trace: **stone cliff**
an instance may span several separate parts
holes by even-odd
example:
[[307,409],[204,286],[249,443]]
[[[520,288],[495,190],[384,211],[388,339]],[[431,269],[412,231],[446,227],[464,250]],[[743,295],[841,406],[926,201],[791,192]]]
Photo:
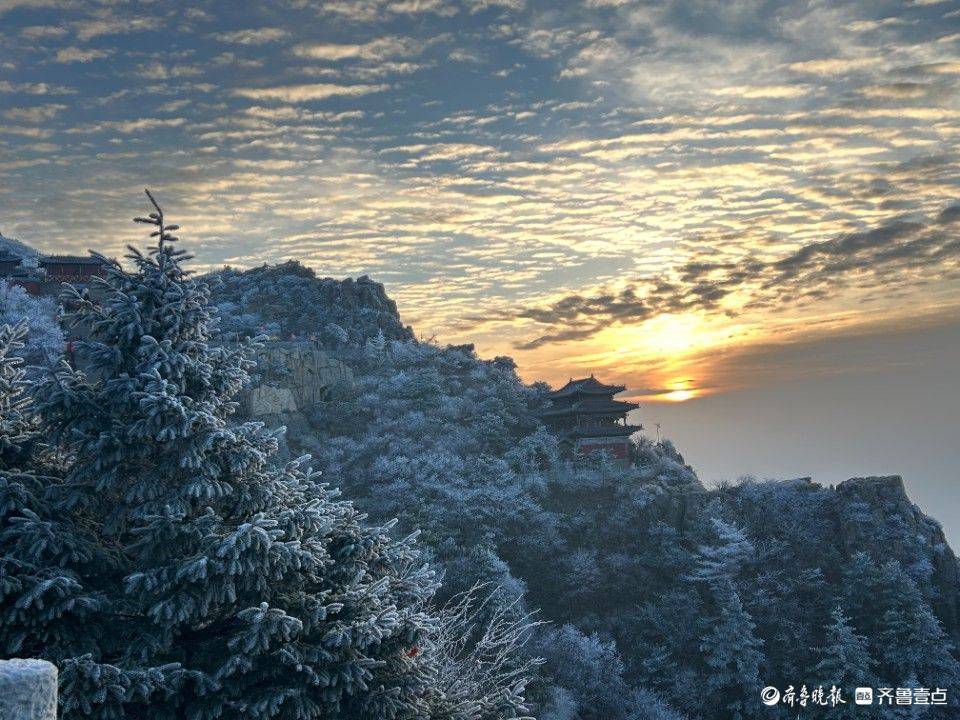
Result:
[[[909,499],[901,476],[877,477],[854,478],[837,485],[836,490],[839,501],[855,512],[843,513],[847,517],[857,517],[857,522],[846,522],[838,525],[839,541],[847,552],[880,548],[887,556],[896,557],[906,554],[905,540],[917,544],[932,568],[930,580],[937,593],[932,600],[935,610],[956,643],[960,641],[960,567],[939,523],[925,514]],[[893,527],[898,532],[886,532]]]
[[227,268],[204,277],[211,285],[213,302],[218,306],[221,317],[221,329],[225,335],[251,336],[263,333],[275,335],[281,338],[316,338],[322,340],[327,348],[348,344],[361,346],[368,339],[382,333],[386,339],[409,339],[413,337],[412,330],[402,324],[395,302],[388,297],[383,285],[365,276],[353,279],[318,278],[312,269],[291,260],[279,265],[258,267],[243,271]]
[[286,426],[289,433],[296,435],[311,432],[307,414],[318,404],[331,398],[354,383],[353,372],[349,367],[312,343],[302,342],[268,342],[255,355],[257,366],[252,373],[252,385],[240,398],[244,418],[262,421],[268,426]]

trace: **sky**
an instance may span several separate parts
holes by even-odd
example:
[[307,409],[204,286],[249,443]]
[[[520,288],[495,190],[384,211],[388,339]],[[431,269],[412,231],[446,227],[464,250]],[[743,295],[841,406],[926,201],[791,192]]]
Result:
[[745,474],[836,481],[847,475],[904,473],[911,496],[960,538],[958,349],[960,314],[960,0],[709,0],[541,2],[537,0],[278,0],[269,3],[0,0],[0,231],[45,251],[99,251],[117,255],[141,237],[129,218],[145,209],[142,188],[154,190],[202,269],[297,259],[327,276],[369,275],[382,282],[419,335],[453,343],[474,342],[482,355],[512,354],[524,378],[556,382],[591,373],[625,384],[649,433],[658,421],[708,483]]

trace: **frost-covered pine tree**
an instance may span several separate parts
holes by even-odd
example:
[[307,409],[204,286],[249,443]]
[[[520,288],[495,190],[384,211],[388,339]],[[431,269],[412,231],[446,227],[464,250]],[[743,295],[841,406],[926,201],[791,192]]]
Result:
[[[874,662],[870,656],[866,637],[858,634],[839,606],[831,614],[831,621],[826,628],[825,645],[819,649],[819,660],[815,668],[816,678],[825,687],[834,686],[848,690],[860,687],[878,687],[878,681],[872,670]],[[839,704],[824,710],[824,717],[830,720],[837,720],[850,716],[849,709]],[[858,708],[857,716],[870,717],[869,710]]]
[[[19,578],[47,573],[64,579],[64,593],[82,606],[53,609],[62,616],[83,614],[84,623],[53,644],[40,636],[12,637],[5,627],[3,652],[43,657],[55,661],[61,669],[61,708],[65,718],[378,718],[487,718],[480,703],[462,703],[452,712],[436,679],[440,649],[431,641],[441,623],[424,609],[436,585],[429,570],[419,560],[411,540],[394,541],[385,527],[371,527],[351,504],[339,500],[300,459],[278,468],[270,464],[278,438],[257,423],[229,423],[250,364],[243,350],[210,345],[212,321],[206,286],[190,278],[162,211],[154,202],[155,212],[137,221],[153,226],[156,243],[147,254],[130,248],[130,273],[113,261],[90,292],[69,291],[75,322],[88,338],[77,346],[78,366],[64,362],[35,392],[45,435],[64,464],[62,479],[52,478],[33,501],[82,530],[71,534],[92,541],[65,557],[48,553],[4,582],[4,613],[24,627],[47,628],[52,606],[31,601],[31,588]],[[57,538],[44,533],[44,515],[13,507],[15,525],[34,525],[35,545],[56,548]],[[522,678],[508,678],[496,717],[511,717],[522,711]],[[31,535],[26,529],[16,538],[4,536],[3,557],[22,549]]]
[[755,548],[741,529],[718,518],[712,518],[712,524],[717,538],[714,543],[700,546],[698,550],[696,568],[689,576],[690,580],[711,583],[735,582],[744,567],[752,561],[755,555]]
[[878,659],[880,666],[881,681],[902,686],[910,678],[919,679],[923,683],[945,688],[956,685],[960,680],[960,665],[951,654],[952,644],[940,623],[921,594],[915,582],[897,561],[889,561],[880,568],[881,577],[880,590],[875,602],[875,610],[880,620]]
[[756,636],[756,625],[743,604],[735,582],[742,568],[754,554],[754,546],[739,528],[714,517],[713,524],[717,539],[713,544],[703,545],[698,549],[696,568],[689,576],[692,580],[704,583],[709,604],[714,610],[706,618],[700,637],[699,649],[707,669],[705,680],[700,690],[707,702],[721,711],[718,716],[735,720],[751,716],[751,710],[756,705],[760,686],[759,672],[764,659],[761,649],[764,642]]
[[718,716],[735,720],[751,716],[759,695],[760,684],[759,671],[764,658],[761,652],[762,642],[755,634],[756,626],[749,614],[745,609],[737,592],[728,580],[712,584],[711,590],[717,606],[716,613],[709,621],[705,633],[701,636],[700,649],[705,664],[708,669],[701,689],[710,702],[722,712]]
[[37,438],[36,428],[29,414],[24,411],[30,400],[25,396],[24,389],[27,384],[24,379],[23,360],[17,354],[24,346],[28,329],[26,321],[22,320],[14,326],[7,324],[0,326],[0,470],[6,471],[22,466],[25,458],[31,454],[31,447]]
[[382,329],[379,329],[377,334],[368,338],[364,346],[364,355],[368,362],[375,365],[382,362],[387,351],[387,341]]
[[85,528],[89,520],[63,511],[59,465],[42,443],[37,421],[32,409],[20,356],[28,330],[25,320],[14,326],[0,325],[0,654],[7,656],[37,656],[58,657],[85,652],[95,647],[96,626],[90,626],[91,618],[104,607],[104,600],[97,590],[87,590],[82,577],[95,577],[112,572],[107,550],[97,545],[94,533]]
[[31,296],[22,286],[11,284],[5,281],[0,281],[0,323],[15,326],[22,321],[26,321],[26,335],[21,341],[22,347],[15,351],[30,365],[41,366],[46,364],[48,358],[57,358],[62,354],[64,345],[64,335],[57,318],[58,310],[56,304],[51,298]]

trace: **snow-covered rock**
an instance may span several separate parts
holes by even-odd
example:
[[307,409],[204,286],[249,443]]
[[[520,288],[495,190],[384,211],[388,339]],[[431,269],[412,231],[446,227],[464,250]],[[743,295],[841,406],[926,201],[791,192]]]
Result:
[[0,717],[4,720],[56,720],[57,704],[57,668],[49,662],[32,659],[0,660]]

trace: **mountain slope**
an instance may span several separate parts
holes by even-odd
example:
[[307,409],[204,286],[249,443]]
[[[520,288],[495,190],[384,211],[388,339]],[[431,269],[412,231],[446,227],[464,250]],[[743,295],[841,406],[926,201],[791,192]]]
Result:
[[0,252],[6,251],[19,256],[24,259],[24,264],[30,266],[36,265],[36,261],[38,254],[36,250],[26,244],[14,239],[6,237],[0,232]]
[[[287,438],[293,452],[310,452],[328,480],[378,520],[397,518],[404,529],[420,531],[450,592],[491,581],[559,627],[535,639],[536,652],[548,658],[536,695],[543,720],[671,716],[667,705],[693,718],[725,720],[733,706],[746,717],[770,717],[757,698],[760,683],[781,686],[830,682],[817,676],[839,610],[863,640],[878,679],[897,687],[913,676],[918,684],[946,687],[960,678],[950,639],[960,641],[958,565],[938,525],[909,501],[899,478],[857,478],[832,489],[806,480],[755,483],[706,491],[672,444],[639,440],[629,470],[596,459],[570,464],[534,417],[547,387],[523,385],[510,358],[479,359],[471,346],[444,347],[413,341],[379,284],[371,294],[342,296],[335,281],[317,279],[293,265],[249,271],[229,298],[283,329],[316,335],[355,372],[355,387],[315,409]],[[339,340],[312,323],[335,318],[345,334]],[[715,663],[730,661],[753,671],[725,676]],[[318,303],[304,325],[303,297]],[[575,674],[567,670],[573,653],[581,664]],[[652,703],[661,709],[644,714],[642,705]]]

